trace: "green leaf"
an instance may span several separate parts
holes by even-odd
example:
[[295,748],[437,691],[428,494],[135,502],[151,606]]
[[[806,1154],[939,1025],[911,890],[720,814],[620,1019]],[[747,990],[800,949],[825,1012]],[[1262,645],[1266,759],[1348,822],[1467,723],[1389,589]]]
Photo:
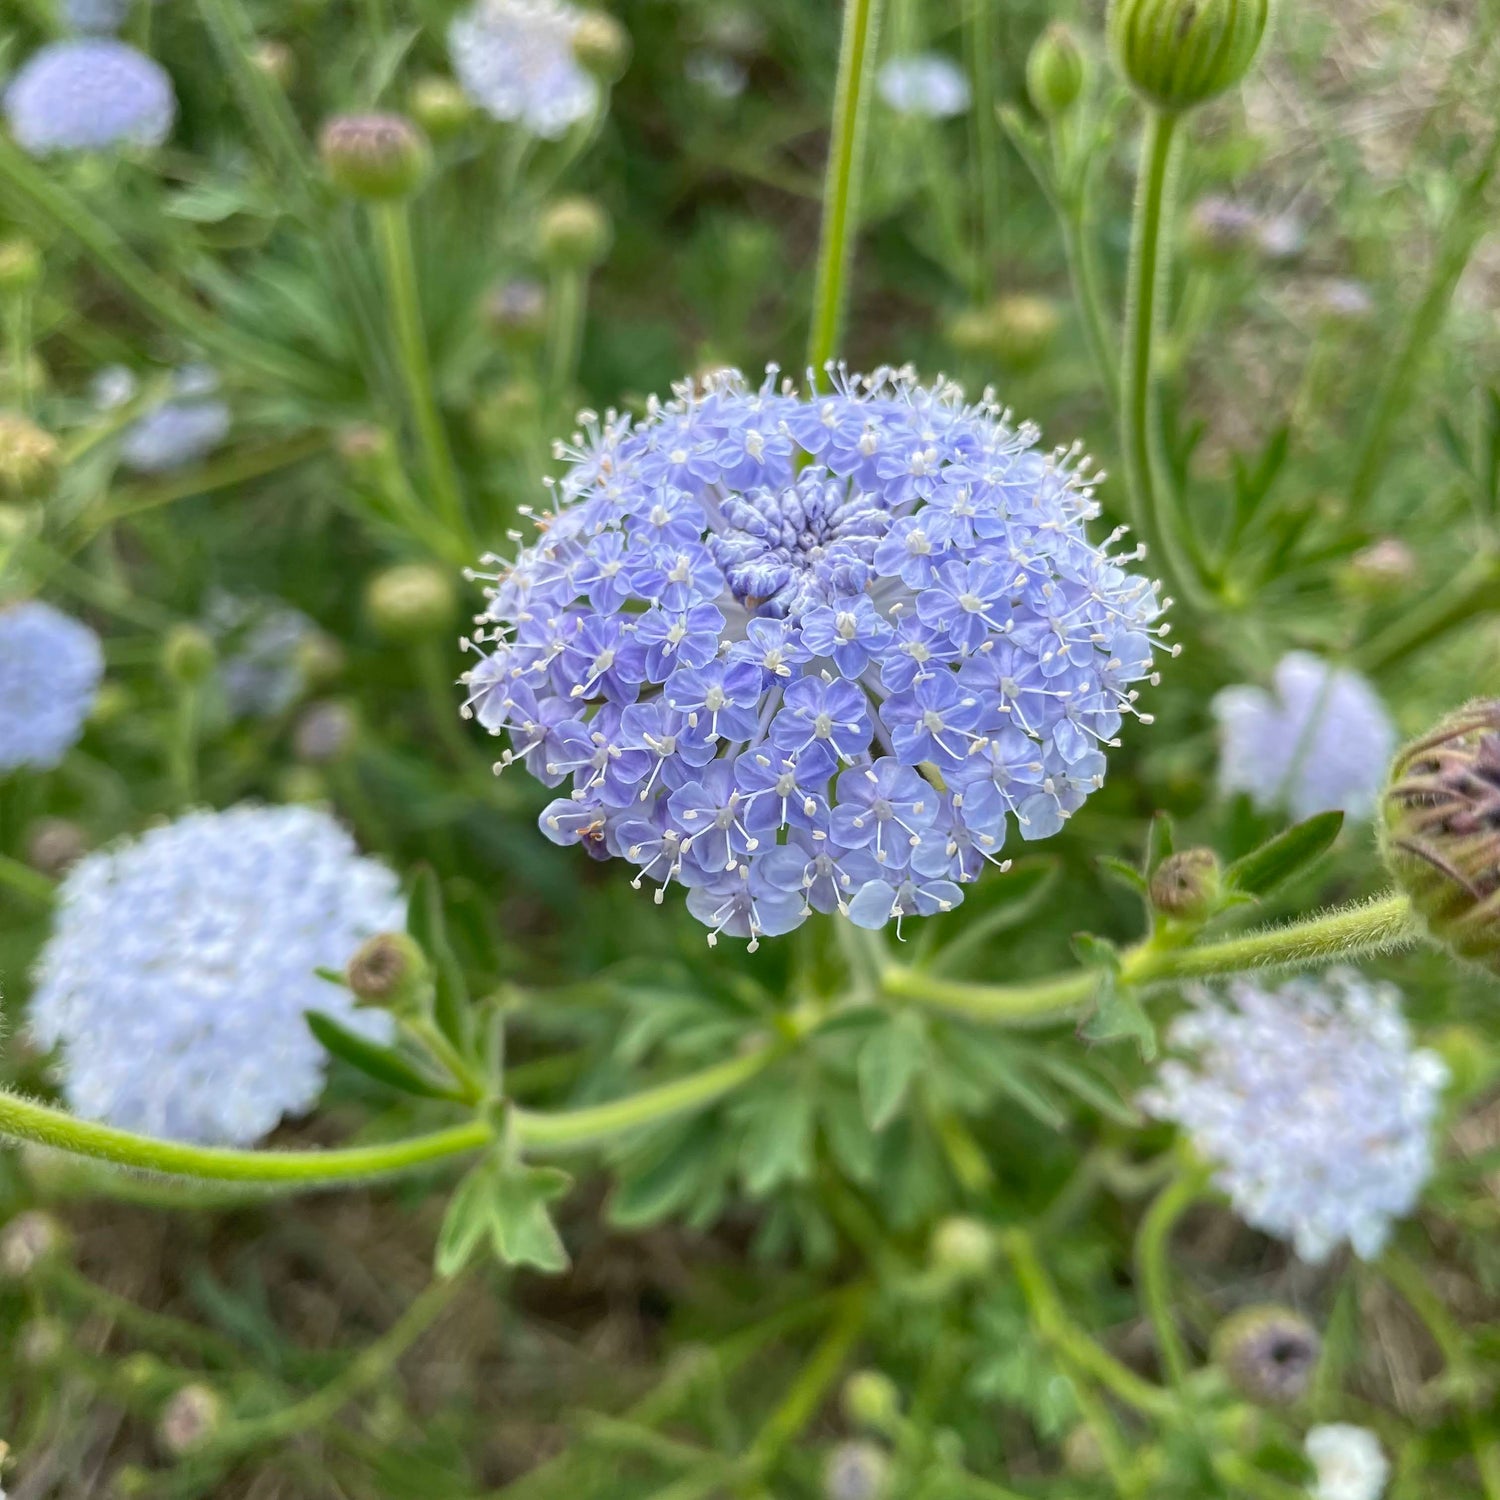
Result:
[[1337,838],[1345,818],[1342,810],[1319,814],[1293,826],[1230,865],[1225,874],[1225,884],[1231,890],[1257,897],[1267,894],[1300,873],[1328,850]]
[[854,1182],[869,1184],[876,1179],[877,1155],[876,1138],[869,1129],[861,1103],[854,1090],[844,1087],[833,1087],[826,1090],[820,1101],[820,1120],[829,1153],[842,1171]]
[[1142,1122],[1140,1113],[1092,1071],[1040,1048],[1034,1058],[1035,1065],[1045,1072],[1086,1106],[1108,1119],[1127,1128],[1139,1128]]
[[565,1194],[571,1185],[571,1177],[559,1169],[511,1164],[498,1171],[491,1202],[491,1239],[498,1256],[509,1265],[531,1265],[544,1272],[559,1273],[570,1265],[569,1257],[552,1221],[548,1205]]
[[1148,879],[1160,863],[1175,851],[1175,828],[1170,814],[1159,810],[1153,816],[1148,828],[1147,843],[1144,869]]
[[748,1096],[732,1114],[739,1129],[738,1162],[746,1188],[752,1197],[761,1197],[783,1183],[809,1180],[813,1172],[814,1110],[813,1091],[793,1075],[777,1079]]
[[324,1013],[310,1010],[304,1013],[307,1024],[317,1040],[327,1051],[373,1079],[400,1091],[426,1098],[453,1100],[461,1097],[396,1050],[370,1041]]
[[856,1064],[860,1098],[866,1120],[871,1130],[882,1131],[900,1110],[912,1080],[924,1063],[927,1049],[926,1019],[913,1010],[900,1010],[871,1032],[860,1047]]
[[459,1183],[448,1204],[438,1236],[435,1259],[437,1273],[443,1277],[452,1277],[467,1264],[489,1230],[490,1218],[489,1202],[492,1183],[492,1164],[487,1159],[476,1165]]
[[1095,1009],[1080,1030],[1080,1035],[1088,1041],[1105,1042],[1125,1037],[1134,1038],[1143,1061],[1151,1061],[1157,1053],[1157,1040],[1154,1026],[1133,990],[1118,983],[1112,973],[1103,973],[1096,997]]
[[656,1132],[657,1137],[642,1164],[622,1173],[609,1202],[609,1220],[618,1227],[637,1230],[716,1197],[722,1198],[723,1163],[719,1158],[727,1141],[716,1121],[699,1118]]
[[471,1036],[469,997],[462,970],[448,940],[440,886],[432,868],[423,866],[415,874],[408,904],[407,930],[423,949],[433,970],[434,1000],[433,1019],[444,1036],[466,1057],[470,1056]]
[[1079,960],[1087,967],[1098,969],[1109,975],[1118,975],[1122,966],[1118,949],[1108,940],[1086,932],[1075,933],[1072,939],[1072,947]]
[[1097,857],[1097,864],[1104,873],[1137,894],[1145,895],[1148,890],[1148,882],[1139,869],[1125,861],[1112,856],[1105,855]]

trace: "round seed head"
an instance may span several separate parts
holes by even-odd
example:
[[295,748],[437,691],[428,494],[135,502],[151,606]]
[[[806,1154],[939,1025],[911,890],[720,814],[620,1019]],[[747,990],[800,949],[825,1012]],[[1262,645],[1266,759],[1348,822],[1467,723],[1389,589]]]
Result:
[[1296,1403],[1308,1389],[1321,1351],[1321,1337],[1307,1320],[1291,1310],[1276,1306],[1251,1306],[1237,1312],[1220,1325],[1213,1339],[1213,1359],[1241,1395],[1258,1405],[1283,1406]]

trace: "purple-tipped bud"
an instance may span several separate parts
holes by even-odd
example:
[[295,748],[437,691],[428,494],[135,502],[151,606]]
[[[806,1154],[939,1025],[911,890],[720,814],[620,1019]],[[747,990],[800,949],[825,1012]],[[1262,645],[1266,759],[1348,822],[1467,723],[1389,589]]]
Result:
[[1308,1390],[1321,1350],[1321,1338],[1308,1321],[1291,1310],[1276,1306],[1251,1306],[1238,1311],[1221,1324],[1215,1334],[1212,1347],[1214,1361],[1241,1395],[1257,1405],[1282,1406],[1294,1404]]
[[1434,940],[1464,958],[1500,972],[1500,700],[1478,700],[1442,720],[1431,733],[1402,748],[1395,759],[1383,803],[1381,842],[1387,865]]
[[84,830],[76,823],[66,819],[49,817],[39,819],[28,828],[26,839],[26,862],[34,869],[50,878],[59,878],[88,851],[88,840]]
[[827,1500],[881,1500],[889,1494],[890,1462],[884,1450],[872,1443],[857,1441],[843,1443],[832,1450],[825,1465],[823,1481],[823,1493]]
[[430,153],[426,136],[412,120],[398,114],[373,112],[365,114],[336,116],[325,124],[319,137],[319,151],[328,175],[336,187],[354,197],[374,201],[407,198],[420,184],[428,171]]

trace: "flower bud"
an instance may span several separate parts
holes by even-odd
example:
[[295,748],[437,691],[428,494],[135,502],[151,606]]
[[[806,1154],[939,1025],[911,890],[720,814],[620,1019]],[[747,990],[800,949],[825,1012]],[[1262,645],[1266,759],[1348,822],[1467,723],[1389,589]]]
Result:
[[612,229],[609,217],[601,206],[593,200],[582,196],[572,196],[558,199],[545,210],[538,225],[538,254],[543,263],[552,268],[580,270],[587,269],[601,262],[607,253],[612,239]]
[[1110,46],[1118,67],[1130,86],[1149,103],[1166,112],[1177,113],[1194,108],[1238,85],[1247,75],[1260,48],[1269,22],[1270,0],[1111,0],[1107,23]]
[[1320,1336],[1307,1320],[1289,1309],[1267,1305],[1246,1307],[1225,1320],[1216,1331],[1212,1343],[1212,1357],[1238,1393],[1256,1405],[1283,1406],[1294,1404],[1308,1390],[1321,1350]]
[[59,445],[53,436],[22,415],[11,412],[0,412],[0,496],[15,500],[38,499],[49,493],[57,475],[59,464]]
[[1056,304],[1047,298],[1026,294],[1018,294],[1001,298],[984,308],[961,313],[949,323],[948,334],[955,348],[977,358],[992,360],[1010,372],[1020,372],[1036,366],[1049,350],[1061,322]]
[[427,139],[416,123],[396,113],[373,113],[337,116],[325,123],[319,138],[319,152],[329,177],[336,187],[350,196],[371,201],[397,200],[408,196],[419,186],[428,171],[430,155]]
[[295,79],[296,71],[295,55],[287,44],[279,40],[272,39],[259,42],[252,51],[251,60],[255,68],[281,89],[288,89]]
[[1088,1423],[1079,1423],[1068,1432],[1062,1441],[1062,1455],[1064,1467],[1068,1474],[1077,1478],[1092,1478],[1105,1473],[1104,1455],[1095,1430]]
[[429,972],[426,958],[418,944],[406,933],[388,932],[375,935],[364,942],[351,959],[346,970],[346,979],[350,989],[360,1001],[396,1010],[416,1009],[424,994]]
[[296,756],[303,764],[317,765],[328,764],[343,758],[353,746],[358,736],[358,721],[354,710],[349,704],[333,700],[324,700],[310,705],[300,714],[293,732],[293,749]]
[[38,1268],[61,1254],[66,1242],[64,1231],[55,1219],[41,1211],[27,1210],[9,1221],[0,1232],[0,1278],[11,1281],[28,1280]]
[[935,1227],[929,1251],[930,1262],[936,1271],[955,1280],[968,1281],[981,1277],[992,1267],[997,1247],[991,1228],[978,1220],[962,1216],[953,1216],[942,1221]]
[[214,643],[208,633],[198,625],[181,623],[170,628],[163,641],[161,659],[164,672],[170,681],[180,686],[194,686],[203,682],[213,671],[216,658]]
[[31,291],[39,283],[42,273],[42,261],[39,251],[33,242],[23,237],[13,237],[0,242],[0,297],[17,296]]
[[492,289],[484,300],[483,313],[486,324],[500,340],[522,347],[532,346],[540,341],[546,329],[547,304],[545,287],[539,282],[525,278],[513,278]]
[[1168,855],[1150,876],[1149,895],[1152,907],[1163,916],[1187,922],[1200,922],[1212,915],[1217,906],[1221,892],[1221,866],[1217,855],[1208,848],[1191,848]]
[[59,1321],[49,1318],[35,1318],[23,1326],[16,1346],[23,1366],[34,1371],[46,1371],[56,1366],[67,1347],[68,1338],[66,1329]]
[[574,27],[572,45],[575,58],[587,71],[608,83],[620,77],[628,63],[631,47],[629,34],[617,19],[601,10],[585,10],[579,16]]
[[890,1463],[885,1451],[870,1442],[855,1441],[840,1444],[832,1450],[825,1465],[823,1479],[824,1500],[881,1500],[889,1493]]
[[334,637],[320,630],[308,635],[298,643],[295,653],[296,668],[305,682],[314,689],[326,687],[342,676],[347,665],[347,655],[341,643]]
[[77,823],[58,817],[45,817],[37,820],[28,828],[26,842],[26,862],[34,869],[50,878],[59,878],[88,851],[88,841],[85,832]]
[[164,1452],[173,1457],[181,1457],[202,1447],[222,1425],[224,1414],[223,1401],[212,1389],[202,1383],[192,1383],[179,1389],[166,1404],[157,1426],[157,1439]]
[[1046,120],[1054,120],[1067,114],[1080,97],[1085,83],[1085,58],[1075,33],[1065,22],[1053,22],[1046,27],[1033,45],[1026,63],[1026,80],[1029,97],[1038,114]]
[[1371,543],[1352,555],[1340,570],[1337,579],[1340,589],[1346,596],[1368,602],[1386,601],[1394,593],[1403,592],[1415,582],[1419,569],[1417,557],[1409,545],[1396,537],[1386,537]]
[[411,88],[410,106],[414,118],[433,140],[440,141],[453,137],[467,124],[473,114],[473,105],[455,80],[439,74],[429,74],[417,80]]
[[854,1426],[880,1432],[890,1431],[900,1416],[900,1395],[895,1383],[885,1373],[871,1369],[862,1369],[852,1373],[844,1383],[841,1394],[841,1404],[846,1417]]
[[397,642],[413,641],[450,632],[455,621],[458,606],[453,585],[447,572],[433,564],[414,563],[388,567],[372,579],[366,591],[366,608],[372,624],[385,639]]
[[1493,1047],[1476,1028],[1458,1024],[1453,1024],[1442,1028],[1426,1040],[1442,1060],[1448,1072],[1451,1096],[1461,1101],[1470,1099],[1489,1087],[1495,1076],[1500,1062]]
[[1477,700],[1442,720],[1431,733],[1404,747],[1396,756],[1382,804],[1381,845],[1387,865],[1432,939],[1458,955],[1500,972],[1500,700]]
[[135,1393],[148,1393],[167,1379],[173,1381],[178,1377],[170,1375],[162,1360],[147,1352],[139,1351],[119,1361],[116,1367],[116,1378],[123,1387]]

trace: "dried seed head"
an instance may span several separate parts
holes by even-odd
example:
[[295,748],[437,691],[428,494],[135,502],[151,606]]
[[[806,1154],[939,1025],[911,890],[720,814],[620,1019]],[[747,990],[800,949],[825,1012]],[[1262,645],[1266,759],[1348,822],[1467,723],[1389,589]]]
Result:
[[1296,1403],[1308,1388],[1322,1347],[1319,1335],[1307,1320],[1291,1310],[1276,1306],[1251,1306],[1238,1311],[1218,1327],[1213,1342],[1213,1359],[1241,1395],[1258,1405],[1281,1406]]
[[1221,891],[1221,865],[1216,853],[1208,848],[1192,848],[1171,854],[1162,861],[1151,876],[1149,894],[1152,907],[1164,916],[1187,922],[1203,921],[1216,909]]
[[1460,956],[1500,972],[1500,700],[1477,700],[1442,720],[1431,733],[1404,747],[1396,756],[1382,806],[1381,842],[1386,863],[1434,940]]
[[404,932],[384,932],[369,938],[356,952],[347,967],[346,978],[351,991],[362,1002],[400,1009],[416,1002],[427,979],[428,969],[426,958],[417,943]]

